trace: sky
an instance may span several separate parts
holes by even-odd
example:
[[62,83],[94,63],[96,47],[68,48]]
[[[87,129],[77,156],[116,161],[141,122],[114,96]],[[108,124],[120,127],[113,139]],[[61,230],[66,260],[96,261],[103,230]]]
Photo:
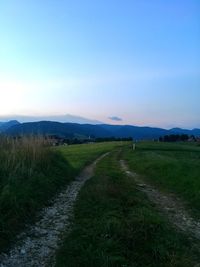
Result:
[[0,116],[16,114],[25,115],[51,115],[72,114],[102,121],[107,123],[157,126],[166,128],[177,127],[194,128],[200,126],[200,0],[103,0],[99,1],[89,0],[0,0]]

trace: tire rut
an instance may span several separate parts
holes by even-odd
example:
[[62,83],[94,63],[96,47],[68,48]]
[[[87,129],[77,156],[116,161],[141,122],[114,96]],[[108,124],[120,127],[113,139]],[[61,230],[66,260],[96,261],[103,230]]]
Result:
[[168,194],[161,192],[157,189],[151,185],[147,184],[146,181],[143,180],[141,176],[140,176],[134,172],[130,171],[128,167],[126,162],[124,160],[120,160],[120,165],[123,170],[129,177],[133,178],[138,187],[140,191],[144,192],[147,195],[151,202],[153,202],[158,207],[160,211],[166,215],[171,223],[177,227],[175,228],[177,228],[184,232],[191,237],[200,240],[200,221],[198,221],[189,215],[183,204],[178,198],[171,194]]
[[8,254],[0,254],[0,267],[36,267],[55,266],[55,253],[58,248],[62,242],[62,238],[61,237],[63,233],[69,233],[71,229],[71,220],[73,213],[73,208],[78,194],[81,188],[87,180],[93,176],[95,167],[98,162],[110,153],[107,153],[101,156],[90,165],[86,167],[76,179],[63,191],[55,198],[53,200],[51,206],[44,208],[39,217],[42,218],[33,225],[28,227],[26,230],[17,237],[18,242],[16,244],[10,251]]

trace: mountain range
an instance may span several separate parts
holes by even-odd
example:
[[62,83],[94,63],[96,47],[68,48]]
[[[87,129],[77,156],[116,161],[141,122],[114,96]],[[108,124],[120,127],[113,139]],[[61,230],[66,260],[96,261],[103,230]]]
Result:
[[86,118],[83,117],[70,114],[64,114],[66,115],[62,115],[44,116],[34,116],[16,115],[8,115],[0,116],[0,121],[4,121],[4,122],[16,120],[20,122],[21,123],[29,122],[48,121],[66,123],[64,122],[83,124],[103,124],[103,122]]
[[188,129],[175,128],[168,130],[160,128],[148,127],[143,127],[128,125],[124,125],[92,124],[65,123],[49,121],[30,122],[22,123],[15,120],[7,122],[0,122],[0,132],[8,135],[12,135],[16,136],[21,135],[35,134],[56,135],[67,138],[83,138],[96,137],[94,138],[103,137],[121,137],[119,138],[132,137],[137,140],[144,139],[155,139],[165,135],[176,134],[186,134],[191,135],[200,136],[200,129],[186,130]]
[[5,132],[10,128],[13,126],[18,125],[16,124],[21,124],[16,120],[10,120],[12,121],[4,122],[0,122],[0,132]]

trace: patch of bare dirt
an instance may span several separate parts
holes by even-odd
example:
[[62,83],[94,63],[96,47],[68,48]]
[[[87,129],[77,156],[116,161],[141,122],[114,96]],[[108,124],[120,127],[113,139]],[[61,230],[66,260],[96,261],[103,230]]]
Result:
[[109,153],[106,153],[100,157],[94,162],[90,165],[86,167],[78,177],[62,192],[52,201],[52,205],[44,209],[39,216],[41,219],[18,236],[18,241],[14,248],[10,250],[9,254],[0,254],[0,267],[35,267],[54,266],[55,260],[55,253],[58,248],[62,242],[62,233],[70,232],[71,226],[71,220],[73,213],[73,208],[78,194],[81,188],[88,179],[92,177],[94,173],[94,169],[98,161],[99,161]]
[[161,192],[157,189],[151,185],[150,185],[139,175],[134,172],[130,171],[125,161],[121,160],[120,159],[120,163],[122,168],[129,177],[133,178],[138,187],[140,191],[144,192],[153,203],[168,217],[169,221],[179,229],[185,232],[188,236],[188,234],[196,239],[200,240],[200,221],[198,221],[189,215],[183,204],[178,198],[171,194],[168,194]]

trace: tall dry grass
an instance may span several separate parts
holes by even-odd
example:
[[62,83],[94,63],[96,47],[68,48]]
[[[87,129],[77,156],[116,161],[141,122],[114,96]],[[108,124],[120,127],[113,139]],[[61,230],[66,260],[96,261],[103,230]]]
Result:
[[6,176],[7,177],[15,175],[20,173],[25,174],[31,175],[36,166],[38,162],[45,163],[48,152],[48,147],[50,143],[49,140],[41,136],[31,136],[27,137],[15,138],[5,136],[1,136],[0,139],[0,177]]
[[50,141],[40,136],[36,136],[22,137],[15,139],[11,137],[0,136],[0,251],[5,249],[10,243],[18,232],[24,227],[25,223],[32,221],[38,210],[42,208],[56,193],[59,189],[73,178],[75,173],[73,168],[72,168],[61,154],[50,147]]

